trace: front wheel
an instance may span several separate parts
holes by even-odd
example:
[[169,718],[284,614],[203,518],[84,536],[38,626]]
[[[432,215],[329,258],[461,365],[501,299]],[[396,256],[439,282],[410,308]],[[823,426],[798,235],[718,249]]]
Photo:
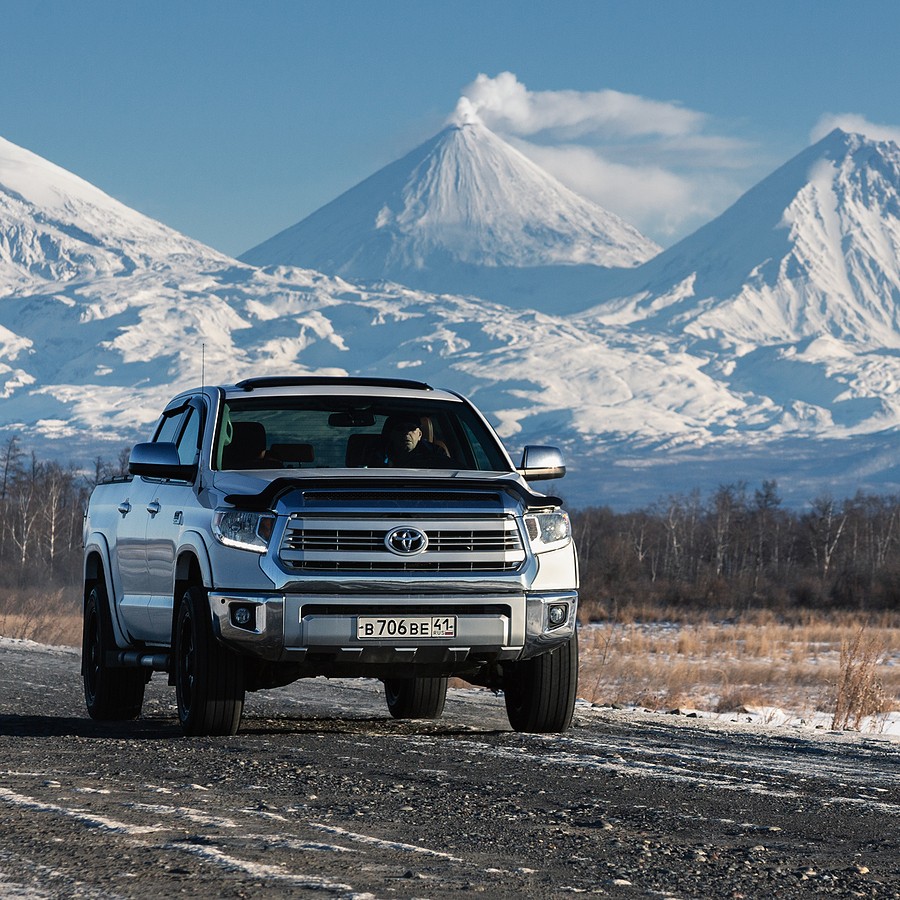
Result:
[[240,656],[219,643],[213,632],[206,590],[192,586],[185,594],[179,607],[176,624],[175,643],[175,681],[179,717],[185,734],[193,736],[212,735],[232,735],[237,732],[243,708],[245,690],[243,661]]
[[86,707],[91,718],[102,721],[128,720],[137,718],[141,712],[147,675],[140,669],[112,667],[108,665],[107,654],[117,649],[113,637],[107,594],[103,583],[97,583],[90,590],[84,609],[82,655],[82,670]]
[[448,683],[448,677],[414,677],[410,678],[384,679],[386,701],[392,717],[398,719],[438,719],[442,715],[446,698]]
[[573,717],[578,675],[578,652],[577,635],[573,634],[568,642],[550,652],[525,660],[506,664],[504,668],[503,687],[508,718],[513,729],[520,732],[539,733],[559,733],[568,729]]

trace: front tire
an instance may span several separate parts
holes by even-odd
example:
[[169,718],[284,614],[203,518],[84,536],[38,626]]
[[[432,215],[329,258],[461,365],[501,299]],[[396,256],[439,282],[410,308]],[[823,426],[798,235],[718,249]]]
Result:
[[513,729],[520,732],[537,733],[561,733],[569,728],[573,717],[578,675],[578,652],[577,635],[573,634],[568,642],[550,652],[525,660],[506,664],[504,670],[503,687],[508,718]]
[[411,678],[384,679],[386,701],[391,715],[394,719],[438,719],[442,715],[446,698],[448,683],[448,677],[414,677]]
[[184,733],[191,736],[232,735],[237,732],[242,714],[245,690],[243,661],[240,656],[219,643],[213,632],[206,590],[193,586],[185,594],[179,607],[176,624],[175,643],[175,677],[178,712]]
[[87,711],[91,718],[100,721],[132,720],[138,717],[141,711],[146,681],[146,673],[139,669],[112,667],[107,664],[107,653],[117,649],[113,636],[107,593],[101,581],[91,588],[84,608],[82,654],[82,673]]

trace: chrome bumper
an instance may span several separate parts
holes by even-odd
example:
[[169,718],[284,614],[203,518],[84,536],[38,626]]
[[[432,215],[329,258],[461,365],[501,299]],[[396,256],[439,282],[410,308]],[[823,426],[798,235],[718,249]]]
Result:
[[[487,656],[496,660],[516,660],[538,655],[566,642],[576,630],[577,591],[475,595],[354,595],[260,594],[245,592],[212,591],[208,596],[216,636],[225,644],[245,654],[276,662],[304,662],[311,653],[362,664],[432,662],[440,655],[451,663]],[[455,638],[428,639],[395,637],[361,641],[356,635],[356,620],[361,615],[455,615],[458,624]],[[558,625],[551,624],[550,613],[555,606],[565,618]]]

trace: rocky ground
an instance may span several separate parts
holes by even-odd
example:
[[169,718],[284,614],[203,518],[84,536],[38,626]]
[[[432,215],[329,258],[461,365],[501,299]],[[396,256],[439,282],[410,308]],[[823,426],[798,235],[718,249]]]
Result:
[[583,892],[622,898],[900,897],[900,740],[885,736],[859,736],[580,707],[572,731],[559,737],[511,733],[500,698],[484,691],[451,691],[444,718],[435,722],[396,722],[389,718],[378,682],[316,680],[249,696],[241,732],[233,738],[183,738],[174,715],[174,694],[157,675],[151,684],[140,721],[101,726],[84,717],[77,653],[0,639],[0,898],[149,898],[175,895],[233,897],[443,898],[467,896],[548,898]]

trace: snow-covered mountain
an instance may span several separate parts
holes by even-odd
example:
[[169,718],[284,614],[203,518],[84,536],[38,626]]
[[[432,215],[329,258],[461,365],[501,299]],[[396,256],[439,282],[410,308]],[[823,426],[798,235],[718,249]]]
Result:
[[[620,276],[619,297],[586,313],[578,320],[647,335],[659,333],[708,363],[703,368],[738,396],[766,396],[772,409],[760,424],[768,435],[815,433],[837,437],[892,432],[900,426],[900,167],[900,146],[836,130],[803,152],[745,194],[721,216],[633,272]],[[741,429],[752,430],[745,417]]]
[[[526,441],[573,443],[582,426],[572,427],[573,409],[617,377],[608,370],[600,339],[563,319],[452,296],[437,297],[395,286],[374,291],[298,268],[257,269],[217,253],[128,208],[81,179],[6,141],[0,144],[0,356],[0,441],[18,434],[23,446],[42,455],[87,462],[97,454],[115,456],[121,447],[143,437],[172,392],[199,383],[204,365],[207,379],[228,382],[251,374],[307,371],[372,374],[412,374],[474,394],[516,450]],[[576,382],[585,369],[596,383],[585,390]],[[624,365],[621,349],[608,355],[616,369]],[[646,367],[657,377],[664,375],[658,364]],[[653,404],[649,396],[632,405]]]
[[631,267],[654,256],[660,248],[618,217],[574,193],[476,120],[452,124],[398,161],[392,163],[297,224],[241,255],[242,261],[259,266],[284,265],[305,267],[365,282],[391,281],[434,292],[478,295],[519,307],[531,307],[557,313],[574,310],[600,297],[606,267]]
[[836,129],[750,190],[722,215],[631,273],[623,273],[616,290],[630,295],[598,313],[604,322],[622,324],[641,322],[644,327],[736,343],[760,344],[793,343],[825,336],[873,347],[900,347],[900,148],[892,142],[874,141]]
[[0,442],[15,433],[37,455],[86,462],[142,438],[172,392],[199,383],[204,362],[207,380],[228,381],[251,375],[309,371],[408,375],[470,394],[489,416],[515,455],[525,443],[559,443],[567,452],[570,474],[558,487],[578,505],[608,503],[627,508],[672,493],[746,480],[753,486],[774,477],[790,502],[803,503],[826,491],[841,497],[861,490],[900,491],[896,441],[900,426],[898,328],[890,313],[896,294],[896,241],[900,191],[897,147],[837,133],[786,165],[712,224],[639,268],[620,271],[614,300],[569,318],[446,293],[436,295],[396,285],[364,286],[294,266],[258,268],[230,259],[119,204],[90,185],[12,144],[0,144]]
[[7,289],[16,284],[65,283],[73,280],[126,274],[143,267],[154,268],[163,260],[189,258],[226,259],[221,254],[125,206],[77,176],[0,137],[0,286]]

